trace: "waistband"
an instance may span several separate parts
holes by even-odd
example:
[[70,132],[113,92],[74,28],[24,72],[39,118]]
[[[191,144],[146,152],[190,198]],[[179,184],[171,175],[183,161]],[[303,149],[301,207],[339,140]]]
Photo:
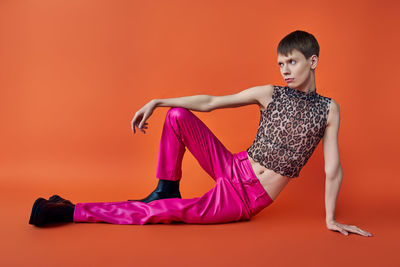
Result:
[[246,150],[239,152],[236,154],[238,158],[238,159],[243,160],[248,159],[247,152]]
[[236,154],[239,160],[247,165],[247,168],[251,173],[253,177],[250,182],[254,184],[255,191],[257,191],[257,196],[263,198],[263,202],[267,206],[274,201],[272,199],[269,195],[264,188],[254,172],[246,150],[240,152]]

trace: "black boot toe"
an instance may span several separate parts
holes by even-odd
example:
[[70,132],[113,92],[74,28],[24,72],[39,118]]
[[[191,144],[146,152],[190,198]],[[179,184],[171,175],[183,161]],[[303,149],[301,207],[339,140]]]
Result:
[[37,215],[38,209],[42,202],[48,201],[41,197],[37,199],[36,200],[32,207],[31,216],[30,214],[29,224],[35,225],[36,224],[38,220],[38,216]]
[[35,202],[32,209],[31,217],[29,223],[36,226],[41,226],[53,223],[68,222],[72,222],[73,220],[74,209],[74,205],[68,204],[61,202],[56,203],[46,200],[42,198],[38,198]]

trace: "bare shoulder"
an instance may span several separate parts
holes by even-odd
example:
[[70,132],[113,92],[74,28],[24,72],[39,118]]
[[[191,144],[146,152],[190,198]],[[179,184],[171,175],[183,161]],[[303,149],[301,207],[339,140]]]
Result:
[[327,122],[327,126],[334,124],[338,124],[340,120],[340,107],[338,103],[332,98],[331,97],[331,102],[330,104],[328,117]]
[[265,110],[268,105],[272,100],[272,97],[274,89],[274,85],[270,84],[266,84],[268,85],[262,85],[258,87],[258,89],[257,98],[260,105],[260,109],[263,110]]
[[262,91],[265,93],[263,94],[268,94],[272,96],[272,94],[274,89],[274,85],[270,84],[266,84],[268,85],[263,85],[259,86],[261,92]]

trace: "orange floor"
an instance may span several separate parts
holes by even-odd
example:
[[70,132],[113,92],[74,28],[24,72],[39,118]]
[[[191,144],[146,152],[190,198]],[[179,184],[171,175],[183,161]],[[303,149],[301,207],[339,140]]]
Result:
[[[49,162],[38,163],[36,168],[48,166],[47,175],[52,175],[54,180],[35,174],[34,168],[30,169],[31,174],[20,174],[12,177],[4,173],[2,180],[7,181],[1,189],[2,217],[0,225],[2,239],[0,265],[5,266],[195,266],[399,266],[400,261],[397,256],[398,242],[400,237],[398,208],[400,203],[397,196],[388,195],[375,198],[375,192],[351,192],[344,182],[337,209],[337,220],[342,223],[353,224],[373,233],[374,237],[365,237],[353,234],[346,236],[326,229],[324,223],[323,192],[316,192],[313,186],[323,188],[323,181],[316,178],[303,176],[297,181],[289,184],[273,203],[250,221],[215,225],[191,225],[187,224],[153,225],[121,225],[75,223],[43,228],[38,228],[28,224],[29,215],[33,201],[39,196],[48,197],[55,192],[75,202],[116,201],[143,196],[152,189],[156,181],[152,178],[140,178],[147,180],[144,186],[135,187],[139,180],[128,178],[135,166],[123,166],[103,167],[107,164],[81,166],[77,163],[66,166]],[[181,189],[183,197],[195,197],[213,186],[213,182],[197,165],[189,153],[184,162],[184,171],[194,170],[195,175],[182,180]],[[101,170],[95,171],[98,166],[103,166]],[[47,183],[40,183],[45,178]],[[192,190],[195,185],[199,190]],[[319,163],[314,160],[311,165]],[[86,173],[90,168],[92,173]]]

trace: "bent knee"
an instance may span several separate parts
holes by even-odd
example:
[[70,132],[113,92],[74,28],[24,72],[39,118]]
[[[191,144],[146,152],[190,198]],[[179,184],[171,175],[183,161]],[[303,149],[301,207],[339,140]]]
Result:
[[190,114],[190,112],[187,108],[179,107],[172,107],[168,110],[167,115],[168,116],[174,118],[179,119],[183,118]]

